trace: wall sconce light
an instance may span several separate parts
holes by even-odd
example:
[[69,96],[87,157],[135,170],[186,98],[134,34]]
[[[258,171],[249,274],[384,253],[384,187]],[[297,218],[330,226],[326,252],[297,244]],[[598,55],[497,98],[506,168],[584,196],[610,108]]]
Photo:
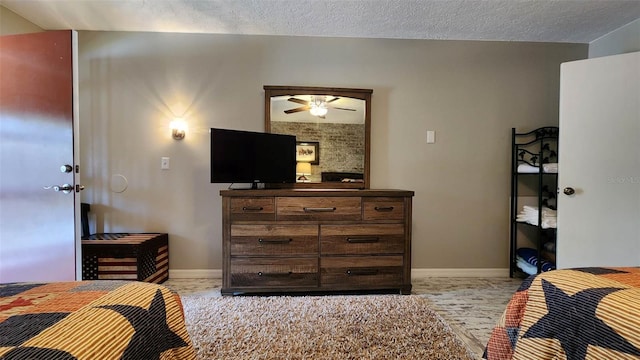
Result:
[[181,140],[185,138],[187,129],[187,123],[181,118],[175,118],[172,122],[171,120],[170,126],[172,133],[172,138],[176,140]]
[[307,162],[297,162],[296,165],[296,173],[301,176],[297,177],[297,182],[307,182],[310,180],[304,175],[311,175],[311,164]]

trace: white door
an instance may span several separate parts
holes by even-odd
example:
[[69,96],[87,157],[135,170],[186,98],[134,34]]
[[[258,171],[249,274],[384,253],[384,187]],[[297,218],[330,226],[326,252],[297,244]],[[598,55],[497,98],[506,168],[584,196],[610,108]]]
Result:
[[[640,266],[640,52],[565,63],[561,65],[559,136],[559,173],[557,261],[558,268],[597,266]],[[576,192],[572,195],[565,195],[564,190],[571,192],[570,187]]]
[[[77,86],[75,46],[77,34],[71,31],[55,31],[30,34],[0,36],[0,283],[24,281],[55,281],[76,280],[76,270],[80,267],[79,257],[80,252],[76,209],[79,209],[79,195],[74,191],[78,176],[75,171],[74,142],[74,116],[77,112],[77,96],[73,93]],[[64,191],[63,184],[69,184],[71,192]],[[70,165],[70,171],[60,167],[65,165]]]

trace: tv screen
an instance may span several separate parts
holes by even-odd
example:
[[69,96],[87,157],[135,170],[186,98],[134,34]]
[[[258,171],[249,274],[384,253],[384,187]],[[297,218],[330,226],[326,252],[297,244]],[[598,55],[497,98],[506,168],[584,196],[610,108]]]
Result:
[[250,183],[254,184],[261,183],[295,183],[295,160],[296,136],[234,130],[211,128],[211,183]]

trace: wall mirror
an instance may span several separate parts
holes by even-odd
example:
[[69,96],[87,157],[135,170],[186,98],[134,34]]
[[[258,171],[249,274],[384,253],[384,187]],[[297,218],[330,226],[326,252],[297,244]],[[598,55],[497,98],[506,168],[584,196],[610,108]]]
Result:
[[297,143],[296,150],[296,188],[336,188],[359,189],[369,188],[369,170],[371,103],[372,89],[362,89],[314,87],[274,86],[265,85],[265,132],[295,135]]

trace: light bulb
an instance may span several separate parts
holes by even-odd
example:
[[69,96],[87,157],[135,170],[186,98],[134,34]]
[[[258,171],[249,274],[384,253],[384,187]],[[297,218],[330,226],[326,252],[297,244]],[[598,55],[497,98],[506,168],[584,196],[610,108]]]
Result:
[[176,118],[170,123],[170,127],[172,131],[172,137],[177,140],[180,140],[184,138],[188,127],[186,121],[185,121],[181,118]]
[[325,106],[321,106],[317,108],[316,113],[317,113],[316,116],[323,116],[327,114],[328,110]]

